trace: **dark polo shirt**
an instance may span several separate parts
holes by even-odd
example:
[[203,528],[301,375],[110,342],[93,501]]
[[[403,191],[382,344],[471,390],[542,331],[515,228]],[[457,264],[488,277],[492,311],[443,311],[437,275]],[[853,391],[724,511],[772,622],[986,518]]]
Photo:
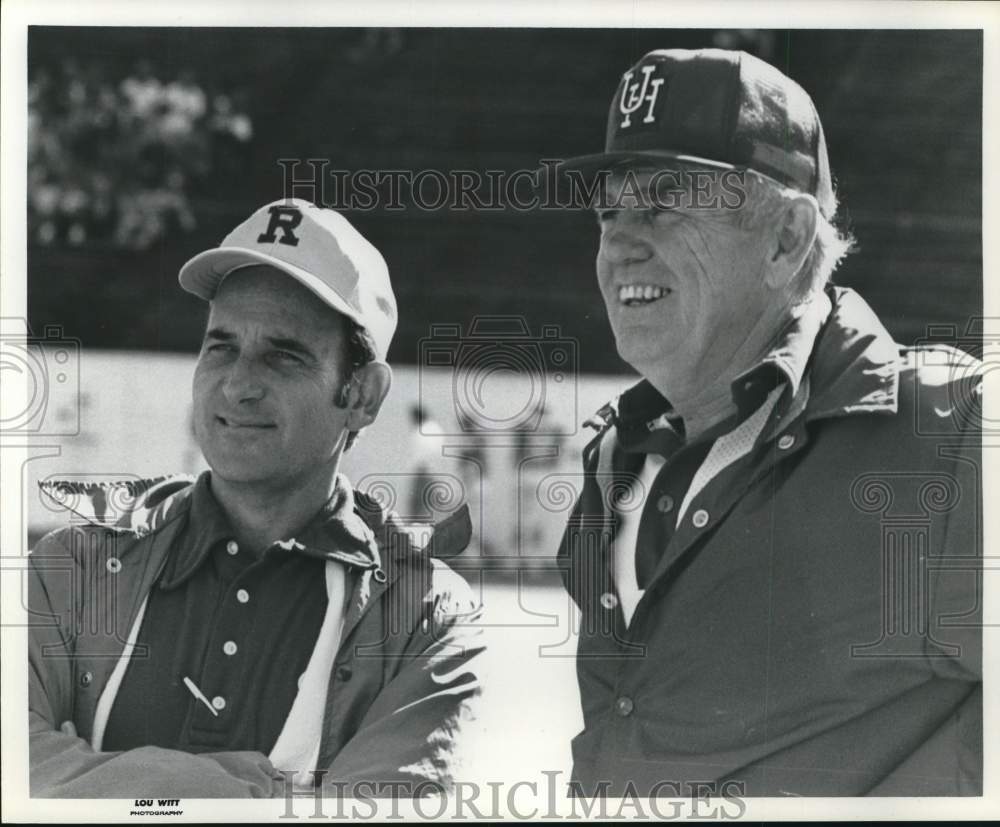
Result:
[[[296,695],[298,681],[310,659],[327,606],[324,566],[329,557],[364,569],[371,566],[370,536],[354,511],[351,490],[342,476],[331,499],[296,539],[274,544],[258,558],[238,546],[227,518],[211,492],[208,471],[196,483],[187,525],[182,531],[161,578],[150,593],[137,644],[112,708],[102,745],[105,751],[124,750],[149,745],[192,752],[250,750],[268,753],[276,742]],[[197,699],[183,681],[188,676],[209,702]]]

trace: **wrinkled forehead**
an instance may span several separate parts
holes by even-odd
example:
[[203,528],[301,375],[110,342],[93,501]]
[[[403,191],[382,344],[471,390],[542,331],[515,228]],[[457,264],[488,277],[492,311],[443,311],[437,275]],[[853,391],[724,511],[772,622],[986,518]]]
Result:
[[649,209],[714,210],[723,209],[732,210],[741,208],[746,199],[746,172],[738,169],[722,169],[705,167],[672,166],[666,167],[627,166],[606,170],[600,183],[597,209]]

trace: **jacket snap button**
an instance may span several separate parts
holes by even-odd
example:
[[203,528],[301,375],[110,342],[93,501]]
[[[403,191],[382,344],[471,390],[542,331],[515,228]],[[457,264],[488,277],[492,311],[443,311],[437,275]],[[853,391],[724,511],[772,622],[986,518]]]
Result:
[[782,450],[787,450],[793,446],[795,442],[795,437],[790,434],[785,434],[780,437],[778,441],[778,447]]
[[342,666],[338,668],[336,673],[338,680],[345,682],[349,681],[353,675],[353,671],[350,667],[346,666]]
[[387,576],[385,572],[380,568],[374,570],[372,576],[376,583],[385,583],[387,580]]
[[90,686],[93,681],[93,672],[87,671],[80,675],[79,682],[81,686],[86,687]]
[[697,528],[702,528],[706,526],[709,521],[709,513],[703,509],[699,509],[692,515],[692,523]]
[[616,608],[618,604],[618,599],[616,595],[610,592],[605,592],[600,597],[600,602],[603,608],[607,610],[612,610]]
[[121,570],[122,566],[121,562],[118,558],[114,557],[110,557],[106,563],[106,567],[109,572],[113,574],[117,574]]
[[668,513],[674,508],[674,499],[669,495],[665,494],[660,497],[657,502],[657,509],[662,513]]
[[631,698],[623,696],[617,699],[615,703],[615,710],[618,715],[622,717],[627,717],[634,711],[634,704]]

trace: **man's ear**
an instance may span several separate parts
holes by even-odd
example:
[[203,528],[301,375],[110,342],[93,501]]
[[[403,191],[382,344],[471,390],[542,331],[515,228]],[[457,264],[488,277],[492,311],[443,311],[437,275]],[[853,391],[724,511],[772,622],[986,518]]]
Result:
[[341,398],[344,407],[348,409],[346,428],[350,431],[358,431],[374,422],[391,385],[392,375],[391,369],[385,362],[373,361],[355,370],[351,379],[344,388]]
[[766,280],[771,287],[783,287],[789,284],[799,272],[814,243],[817,232],[818,205],[815,198],[805,193],[789,201],[779,218],[772,246],[771,265],[766,272]]

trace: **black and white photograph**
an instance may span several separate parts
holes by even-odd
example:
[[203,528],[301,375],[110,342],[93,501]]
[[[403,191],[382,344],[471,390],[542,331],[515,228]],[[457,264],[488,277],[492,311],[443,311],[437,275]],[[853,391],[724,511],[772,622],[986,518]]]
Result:
[[316,3],[181,3],[173,13],[110,3],[33,5],[4,4],[0,470],[3,480],[3,818],[14,822],[260,820],[408,821],[969,818],[1000,815],[995,754],[999,553],[993,516],[1000,322],[995,284],[998,12],[980,3],[858,3],[834,16],[788,4],[556,4],[552,7],[381,4],[340,14]]

